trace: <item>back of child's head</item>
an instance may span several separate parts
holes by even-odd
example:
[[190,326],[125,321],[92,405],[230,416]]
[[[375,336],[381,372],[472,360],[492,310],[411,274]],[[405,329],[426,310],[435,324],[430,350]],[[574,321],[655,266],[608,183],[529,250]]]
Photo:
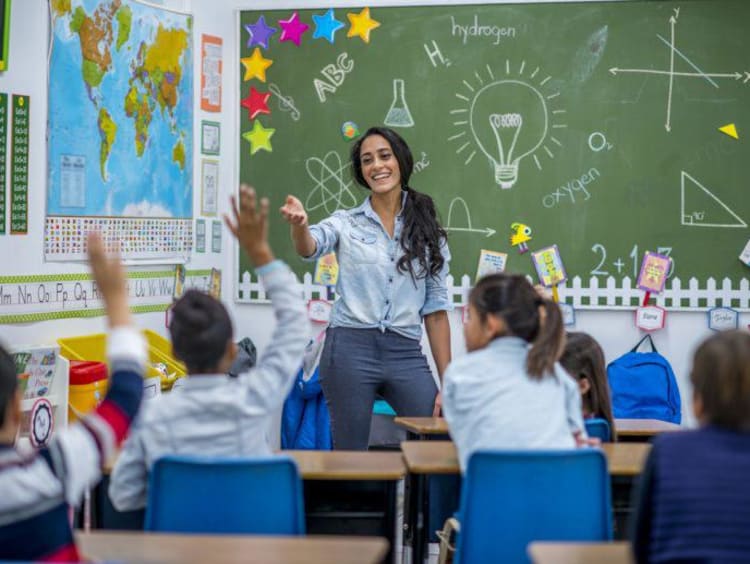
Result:
[[17,387],[17,377],[15,368],[15,364],[11,355],[0,345],[0,426],[4,425],[6,415],[14,399]]
[[208,373],[216,371],[233,337],[233,330],[231,321],[227,311],[223,304],[206,293],[195,290],[188,290],[174,305],[169,329],[174,353],[177,358],[184,362],[190,374]]
[[566,344],[559,362],[569,374],[579,381],[585,378],[588,382],[589,388],[585,395],[584,406],[589,408],[591,415],[606,419],[610,425],[611,430],[614,434],[614,421],[612,412],[610,392],[608,383],[604,353],[596,340],[588,334],[583,332],[568,332],[566,336]]
[[704,341],[695,352],[691,377],[695,397],[699,404],[700,411],[699,415],[702,423],[715,425],[739,431],[750,431],[750,333],[737,330],[716,333]]
[[498,273],[485,276],[477,282],[470,295],[470,301],[483,323],[489,315],[500,317],[506,327],[503,336],[516,336],[532,344],[527,357],[527,371],[532,378],[540,378],[545,374],[550,373],[561,352],[564,341],[564,332],[560,308],[552,300],[542,297],[523,274]]

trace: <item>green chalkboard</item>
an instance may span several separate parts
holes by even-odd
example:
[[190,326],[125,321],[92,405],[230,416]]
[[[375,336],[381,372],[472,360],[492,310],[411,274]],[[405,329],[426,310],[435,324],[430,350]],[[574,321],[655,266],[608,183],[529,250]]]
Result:
[[[532,227],[531,251],[557,244],[569,277],[579,276],[583,287],[592,283],[619,289],[627,276],[633,287],[645,250],[666,252],[674,258],[673,274],[685,289],[693,276],[701,289],[709,278],[729,279],[734,290],[750,272],[737,258],[750,235],[750,181],[747,177],[748,151],[744,134],[750,132],[750,42],[746,29],[750,16],[750,3],[745,0],[685,0],[678,2],[624,2],[438,6],[371,8],[370,17],[379,23],[366,42],[359,36],[346,37],[352,28],[347,14],[362,15],[362,8],[336,8],[331,15],[344,24],[328,42],[322,22],[325,9],[297,11],[299,20],[309,26],[298,46],[292,41],[280,42],[279,20],[289,20],[295,10],[245,11],[240,16],[240,58],[251,57],[254,51],[246,26],[256,24],[260,16],[277,31],[257,54],[274,61],[265,71],[266,81],[246,77],[245,65],[239,67],[239,99],[248,99],[251,88],[269,94],[269,114],[260,113],[250,120],[248,107],[240,107],[240,177],[270,196],[275,209],[289,192],[306,202],[312,222],[359,203],[367,193],[352,182],[347,165],[350,142],[342,133],[342,123],[353,121],[362,131],[372,124],[392,124],[408,141],[418,163],[410,184],[434,197],[444,225],[449,229],[453,277],[475,276],[480,249],[508,252],[507,270],[535,273],[529,256],[510,245],[511,223],[519,222]],[[313,269],[294,255],[286,224],[276,215],[271,230],[275,250],[300,274]],[[270,152],[248,141],[247,133],[260,126],[273,129]],[[736,125],[738,140],[718,129],[731,123]]]

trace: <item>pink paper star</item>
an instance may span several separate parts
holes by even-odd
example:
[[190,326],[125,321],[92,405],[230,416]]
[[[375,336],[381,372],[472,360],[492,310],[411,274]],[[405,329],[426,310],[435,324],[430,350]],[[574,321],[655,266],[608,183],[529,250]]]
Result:
[[298,13],[295,11],[289,20],[279,20],[279,24],[282,30],[279,42],[290,41],[295,42],[295,45],[299,46],[301,41],[301,37],[309,27],[308,25],[300,21],[299,18]]

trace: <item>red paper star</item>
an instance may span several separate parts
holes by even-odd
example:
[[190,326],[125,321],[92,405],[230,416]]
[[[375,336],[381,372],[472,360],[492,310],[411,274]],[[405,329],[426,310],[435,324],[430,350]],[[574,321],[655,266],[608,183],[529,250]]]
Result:
[[253,86],[251,88],[248,96],[241,100],[241,106],[248,109],[249,119],[252,120],[259,114],[271,114],[270,110],[267,104],[267,102],[271,94],[270,92],[263,93],[259,91]]

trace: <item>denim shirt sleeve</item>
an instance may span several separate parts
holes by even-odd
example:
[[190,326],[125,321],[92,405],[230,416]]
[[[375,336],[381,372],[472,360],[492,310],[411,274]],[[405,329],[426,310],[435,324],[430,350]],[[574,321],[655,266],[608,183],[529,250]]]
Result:
[[427,276],[425,280],[426,286],[425,302],[420,312],[422,317],[437,311],[451,311],[453,308],[452,302],[448,295],[446,280],[448,274],[451,257],[450,251],[446,240],[443,240],[441,247],[441,253],[444,259],[444,265],[436,276]]
[[342,215],[337,212],[328,218],[310,227],[310,233],[316,243],[316,249],[314,253],[307,257],[302,258],[306,261],[312,261],[316,260],[320,257],[334,251],[338,248],[338,242],[344,224]]

